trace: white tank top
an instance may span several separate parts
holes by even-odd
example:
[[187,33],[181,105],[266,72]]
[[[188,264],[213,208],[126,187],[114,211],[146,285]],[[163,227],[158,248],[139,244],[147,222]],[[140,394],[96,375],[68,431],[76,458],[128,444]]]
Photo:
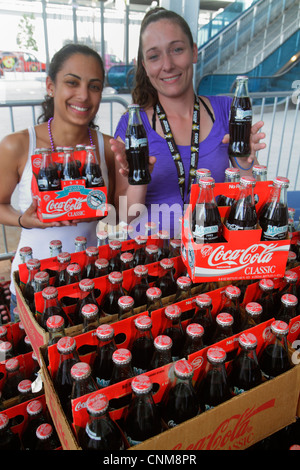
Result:
[[[11,282],[10,289],[12,294],[15,294],[15,287],[13,281],[13,272],[18,270],[18,266],[21,262],[19,251],[20,247],[29,246],[33,249],[33,257],[39,259],[50,258],[49,245],[50,240],[61,240],[63,250],[72,253],[75,251],[74,239],[79,235],[87,237],[87,246],[96,246],[96,229],[98,221],[96,219],[94,222],[84,223],[80,223],[76,226],[55,227],[51,227],[44,229],[32,229],[30,230],[22,229],[18,246],[17,251],[12,263],[11,274]],[[36,147],[36,140],[35,127],[28,128],[29,134],[29,149],[27,161],[20,181],[17,186],[18,194],[18,203],[21,213],[25,212],[32,202],[31,185],[32,174],[31,161],[31,156],[34,152]],[[104,182],[108,189],[108,171],[105,158],[104,143],[104,139],[101,132],[97,131],[98,142],[100,158],[100,165]]]

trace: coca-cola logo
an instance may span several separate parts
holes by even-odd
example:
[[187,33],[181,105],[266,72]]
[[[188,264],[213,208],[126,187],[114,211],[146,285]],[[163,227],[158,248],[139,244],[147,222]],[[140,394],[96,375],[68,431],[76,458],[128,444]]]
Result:
[[49,201],[49,202],[46,207],[46,212],[50,214],[53,213],[58,213],[65,214],[71,211],[77,211],[81,209],[83,204],[85,200],[86,199],[82,197],[76,198],[72,197],[64,201],[62,201],[58,202],[54,200]]
[[247,265],[257,263],[270,263],[272,259],[274,249],[278,246],[275,244],[268,246],[262,243],[263,244],[256,244],[252,245],[245,249],[238,249],[234,250],[230,249],[226,251],[224,244],[218,247],[209,255],[208,260],[208,265],[216,267],[227,265],[232,266],[243,265]]

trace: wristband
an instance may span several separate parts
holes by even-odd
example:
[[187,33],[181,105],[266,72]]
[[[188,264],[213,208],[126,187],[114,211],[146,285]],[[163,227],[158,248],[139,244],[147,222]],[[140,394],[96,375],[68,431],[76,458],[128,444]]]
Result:
[[248,170],[252,168],[254,164],[254,160],[253,160],[251,165],[247,168],[244,168],[240,166],[236,159],[236,157],[234,157],[234,159],[238,167],[239,168],[243,170]]
[[18,223],[20,227],[27,230],[31,230],[31,228],[28,228],[24,226],[21,224],[21,220],[20,220],[23,214],[21,214],[18,219]]

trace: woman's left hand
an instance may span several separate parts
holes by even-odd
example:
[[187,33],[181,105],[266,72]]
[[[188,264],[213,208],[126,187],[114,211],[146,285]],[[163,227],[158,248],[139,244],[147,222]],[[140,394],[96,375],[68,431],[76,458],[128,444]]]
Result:
[[[250,140],[251,148],[251,153],[249,157],[248,157],[246,161],[250,164],[252,164],[252,162],[256,160],[256,152],[262,149],[266,148],[266,144],[263,142],[259,142],[266,137],[265,133],[260,131],[264,124],[263,120],[258,122],[252,125],[251,130]],[[229,134],[226,134],[221,142],[227,144],[229,143]],[[242,160],[245,161],[245,159]]]

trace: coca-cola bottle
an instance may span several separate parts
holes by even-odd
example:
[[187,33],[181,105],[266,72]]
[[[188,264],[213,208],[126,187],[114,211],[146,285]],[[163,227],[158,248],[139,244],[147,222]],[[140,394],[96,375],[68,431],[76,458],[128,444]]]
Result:
[[131,352],[126,348],[120,348],[114,351],[112,355],[113,367],[110,383],[110,385],[114,384],[119,382],[133,377],[134,375],[131,363],[132,359]]
[[2,396],[3,400],[7,400],[13,397],[18,396],[18,385],[20,381],[24,380],[24,373],[20,367],[20,363],[17,357],[12,357],[14,358],[8,359],[5,363],[5,371],[6,375],[4,384],[2,390]]
[[73,365],[79,362],[79,357],[76,348],[76,340],[72,337],[62,337],[57,343],[57,349],[60,356],[59,361],[59,365],[53,382],[58,396],[61,402],[63,409],[67,407],[70,399],[70,395],[72,390],[72,384],[71,369]]
[[177,290],[177,285],[173,275],[174,265],[174,261],[169,258],[165,258],[160,260],[160,267],[163,269],[162,273],[156,282],[156,287],[160,288],[162,292],[162,297],[166,297],[175,294]]
[[92,376],[91,369],[90,365],[85,362],[78,362],[72,366],[70,373],[73,382],[71,391],[70,398],[67,409],[65,409],[66,415],[70,422],[74,421],[73,420],[72,405],[72,400],[93,392],[97,390],[98,388]]
[[60,174],[61,180],[73,180],[80,179],[80,174],[79,169],[76,162],[74,158],[74,148],[69,146],[69,147],[63,147],[64,157],[61,172]]
[[222,311],[231,314],[234,320],[233,327],[233,333],[235,334],[241,331],[242,323],[243,319],[241,311],[240,301],[241,291],[237,286],[230,285],[225,288],[225,295],[226,299],[225,304],[222,308]]
[[101,277],[107,275],[109,272],[109,263],[108,259],[104,258],[97,258],[95,262],[95,278]]
[[93,304],[86,304],[82,307],[81,312],[81,314],[83,318],[83,325],[82,332],[84,333],[86,332],[96,330],[99,325],[99,309],[97,305]]
[[282,321],[275,320],[271,324],[271,330],[272,336],[270,341],[263,347],[259,356],[259,363],[263,376],[267,379],[271,379],[289,370],[292,366],[289,358],[287,342],[287,335],[289,331],[289,327],[288,324]]
[[281,298],[281,305],[279,311],[274,316],[276,320],[280,320],[285,322],[285,323],[289,324],[290,321],[297,316],[298,316],[297,308],[298,302],[298,300],[296,296],[292,294],[284,294]]
[[36,273],[34,277],[35,288],[34,289],[34,293],[40,292],[49,285],[49,278],[50,280],[49,274],[45,271],[40,271]]
[[242,330],[244,331],[257,325],[262,322],[261,317],[262,319],[263,309],[260,303],[256,302],[250,302],[246,304],[245,309],[245,318],[243,322],[242,323]]
[[125,252],[120,255],[121,266],[121,270],[122,272],[133,268],[134,264],[134,257],[132,253],[130,252]]
[[[224,182],[227,183],[235,183],[240,181],[240,170],[234,167],[230,167],[225,170],[225,178]],[[234,202],[235,198],[223,194],[217,197],[217,205],[220,206],[229,206]]]
[[212,305],[212,301],[211,297],[207,294],[200,294],[195,298],[196,306],[195,311],[191,321],[191,323],[197,323],[201,325],[204,329],[203,340],[203,344],[206,346],[210,345],[212,341],[212,337],[214,328],[211,312]]
[[145,263],[146,257],[146,253],[145,249],[147,241],[147,236],[142,235],[138,235],[140,236],[135,237],[135,242],[137,246],[137,247],[134,254],[134,262],[135,266],[140,265],[144,265]]
[[128,412],[124,420],[124,433],[130,445],[133,446],[138,444],[162,432],[162,425],[160,415],[158,408],[154,402],[152,394],[152,383],[150,378],[144,374],[134,377],[131,383],[132,393],[132,398],[128,408]]
[[257,354],[256,356],[257,338],[250,332],[246,332],[239,335],[239,350],[232,364],[232,368],[229,377],[229,381],[234,395],[237,395],[253,388],[262,382],[262,374],[258,363]]
[[114,272],[109,273],[108,278],[109,285],[107,293],[104,296],[101,306],[102,313],[105,315],[109,315],[118,314],[119,310],[118,299],[126,294],[122,286],[123,278],[123,273],[116,271],[112,271]]
[[134,299],[130,296],[125,296],[127,295],[119,297],[118,302],[119,311],[118,315],[118,319],[121,320],[128,317],[133,315],[134,301]]
[[27,418],[26,426],[22,434],[21,438],[24,450],[34,450],[36,443],[36,431],[38,427],[42,424],[46,422],[46,419],[44,413],[42,402],[39,400],[33,400],[28,403],[26,410],[27,414]]
[[47,319],[46,324],[47,330],[49,334],[48,346],[50,346],[57,343],[59,339],[65,336],[65,325],[63,317],[59,315],[52,315]]
[[[145,248],[146,256],[145,263],[146,265],[157,262],[158,261],[159,249],[157,245],[153,244],[147,244]],[[150,272],[151,274],[148,273],[148,282],[150,283],[154,282],[158,279],[158,275],[155,274]]]
[[162,404],[162,416],[169,428],[173,428],[183,422],[196,416],[199,412],[199,405],[196,393],[192,383],[192,379],[194,371],[193,367],[187,360],[183,359],[176,362],[174,366],[174,375],[175,379],[170,388],[166,392],[166,396],[163,397]]
[[[134,231],[134,227],[131,225],[125,224],[120,227],[121,232],[123,236],[123,239],[128,241],[132,239],[132,236]],[[133,253],[134,253],[134,249],[133,249],[129,251]]]
[[170,240],[170,253],[169,257],[172,258],[176,257],[181,256],[181,239],[174,239]]
[[296,212],[295,208],[291,207],[288,207],[288,230],[291,234],[292,233],[296,231],[295,222],[295,212]]
[[211,177],[204,177],[199,179],[199,195],[194,209],[192,213],[191,229],[195,243],[217,243],[221,241],[222,233],[222,226],[220,214],[215,200],[213,190],[215,183],[214,179]]
[[85,429],[81,428],[79,429],[78,436],[79,443],[83,450],[109,451],[124,450],[124,444],[120,430],[110,416],[108,411],[109,407],[109,402],[106,396],[102,394],[97,394],[89,397],[86,404],[86,408],[89,416]]
[[129,347],[131,351],[132,357],[132,364],[134,375],[142,374],[148,371],[151,359],[154,351],[153,338],[151,330],[152,326],[152,320],[147,314],[143,314],[134,319],[135,330],[135,334],[132,342]]
[[92,146],[86,146],[85,151],[86,149],[86,155],[85,162],[82,169],[82,176],[85,180],[87,188],[100,187],[105,186],[104,181],[102,175],[101,169],[96,157],[96,148],[93,144]]
[[61,186],[56,164],[53,162],[52,157],[51,150],[44,147],[41,151],[42,158],[40,168],[37,177],[37,182],[39,191],[55,191],[60,190]]
[[97,240],[97,247],[104,246],[109,244],[108,233],[106,230],[97,230],[96,234]]
[[168,231],[166,230],[159,230],[157,234],[160,240],[162,240],[162,246],[159,246],[159,250],[158,259],[161,260],[165,258],[169,258],[170,256],[170,243],[169,245],[170,240],[170,236]]
[[50,257],[57,257],[62,251],[62,244],[61,240],[58,240],[54,239],[56,240],[51,240],[49,243],[49,249]]
[[132,104],[128,106],[128,114],[129,112],[128,122],[125,139],[125,147],[126,155],[129,167],[128,181],[130,185],[139,185],[150,184],[151,178],[148,165],[149,153],[147,134],[142,122],[140,114],[140,106],[136,104]]
[[[284,284],[282,288],[278,290],[278,291],[275,296],[275,311],[276,309],[274,316],[276,317],[278,311],[281,307],[282,300],[282,296],[286,294],[290,294],[294,296],[298,299],[298,290],[297,286],[299,277],[296,271],[290,270],[290,269],[286,271],[285,270],[284,279]],[[300,315],[299,307],[299,303],[296,308],[296,315]]]
[[92,368],[92,374],[99,388],[103,388],[109,385],[112,374],[113,366],[112,356],[114,352],[117,349],[114,338],[114,330],[112,326],[108,324],[103,324],[98,327],[96,331],[98,342],[96,354]]
[[62,252],[57,255],[57,259],[59,264],[56,273],[54,284],[55,287],[58,287],[63,286],[67,284],[66,275],[66,269],[69,264],[71,260],[71,256],[70,253],[66,252]]
[[28,246],[24,246],[19,249],[19,253],[21,261],[21,265],[23,263],[27,263],[28,260],[33,258],[33,252],[32,248]]
[[277,176],[274,180],[269,196],[266,202],[262,207],[259,216],[259,223],[262,229],[262,235],[261,239],[265,241],[282,240],[287,238],[288,230],[288,215],[287,194],[287,190],[289,186],[289,180],[284,177]]
[[205,177],[211,177],[211,171],[209,169],[203,168],[198,168],[196,171],[196,183],[199,184],[199,182],[200,178]]
[[86,278],[93,279],[95,276],[95,262],[98,256],[98,248],[95,246],[91,246],[86,248],[85,252],[86,256],[86,259],[85,264],[82,270],[82,279]]
[[229,116],[229,140],[228,153],[230,157],[242,157],[246,158],[250,156],[251,150],[250,140],[252,123],[252,108],[248,90],[248,77],[244,76],[236,76],[236,85],[235,94],[231,106]]
[[207,352],[207,364],[205,374],[198,384],[197,395],[199,402],[201,411],[203,412],[207,410],[215,407],[231,398],[231,393],[227,374],[225,366],[226,358],[226,353],[224,349],[217,346],[211,346]]
[[60,447],[60,443],[54,428],[50,423],[44,423],[40,425],[39,425],[36,431],[36,437],[37,439],[36,444],[34,450],[39,451],[47,451],[54,450]]
[[149,287],[146,292],[147,302],[146,309],[148,312],[149,316],[151,316],[152,312],[159,309],[163,307],[162,301],[161,300],[162,294],[161,290],[157,287]]
[[70,322],[60,303],[58,299],[58,292],[57,288],[53,286],[50,286],[43,289],[42,294],[44,301],[44,306],[43,311],[39,319],[39,323],[42,328],[47,332],[47,319],[53,315],[57,315],[61,316],[64,320],[65,327],[70,327]]
[[172,362],[171,348],[173,343],[170,337],[166,335],[159,335],[154,338],[153,347],[154,345],[154,352],[150,364],[149,370],[155,369],[163,366]]
[[156,222],[150,220],[145,223],[145,233],[146,237],[151,238],[157,239],[158,235],[157,234],[157,226]]
[[181,316],[182,312],[180,307],[174,303],[173,305],[169,305],[165,308],[164,312],[165,318],[165,325],[162,334],[169,336],[172,340],[172,360],[175,361],[179,359],[181,354],[184,342],[184,334],[181,323]]
[[12,343],[8,341],[5,341],[1,340],[0,345],[0,362],[1,362],[5,361],[14,357],[14,352]]
[[32,312],[35,312],[34,293],[35,286],[34,277],[36,273],[40,270],[40,262],[37,258],[33,258],[28,260],[26,264],[28,271],[28,278],[25,286],[23,292],[24,297],[29,307]]
[[[174,303],[177,303],[191,298],[192,296],[191,290],[192,284],[192,283],[191,279],[187,276],[179,276],[176,281],[177,288],[175,296]],[[193,308],[183,311],[181,317],[181,321],[183,321],[187,319],[191,319],[193,316],[195,311],[195,307],[191,307]]]
[[66,271],[67,276],[66,277],[66,283],[67,285],[79,282],[81,279],[81,268],[79,264],[77,263],[72,263],[67,266]]
[[88,278],[80,280],[79,284],[80,294],[80,298],[77,303],[74,313],[72,316],[73,325],[77,325],[83,323],[82,309],[84,305],[88,304],[92,304],[96,305],[99,310],[99,305],[96,299],[95,292],[95,284],[93,280]]
[[233,336],[233,329],[234,319],[232,315],[226,312],[219,312],[221,313],[217,314],[215,322],[216,322],[216,328],[214,333],[212,337],[212,342],[213,344]]
[[132,298],[134,299],[135,307],[139,307],[147,304],[147,299],[146,292],[149,287],[148,278],[148,268],[144,265],[137,265],[134,269],[134,278],[133,285],[129,293]]
[[256,229],[257,225],[257,216],[254,199],[254,194],[253,192],[256,182],[254,178],[250,176],[242,176],[240,180],[239,190],[239,194],[237,198],[233,203],[231,207],[227,218],[225,222],[226,227],[230,230],[252,230]]
[[87,241],[86,237],[82,236],[77,236],[74,241],[75,247],[75,252],[80,252],[85,250],[87,245]]
[[185,341],[181,355],[187,359],[188,359],[188,355],[192,354],[204,348],[203,341],[204,329],[201,324],[195,323],[191,323],[186,327],[185,336]]
[[297,255],[296,251],[293,251],[295,246],[293,243],[291,246],[291,250],[288,252],[287,265],[286,264],[287,269],[292,269],[298,266],[299,264],[299,262],[297,260]]
[[272,279],[261,279],[259,282],[259,296],[257,300],[262,307],[263,311],[262,310],[261,321],[263,322],[268,320],[274,318],[275,310],[275,304],[274,297],[275,293],[274,288],[274,283]]
[[120,241],[116,240],[111,240],[109,243],[109,270],[110,272],[117,271],[121,271],[121,263],[120,259],[122,243]]
[[18,384],[18,403],[23,403],[33,398],[34,396],[32,389],[32,381],[28,379],[22,379]]
[[0,450],[3,451],[21,450],[21,443],[17,433],[13,433],[11,429],[10,428],[10,421],[7,415],[7,414],[2,412],[1,414],[0,412]]
[[267,181],[267,166],[258,164],[254,164],[252,168],[252,174],[256,181]]

